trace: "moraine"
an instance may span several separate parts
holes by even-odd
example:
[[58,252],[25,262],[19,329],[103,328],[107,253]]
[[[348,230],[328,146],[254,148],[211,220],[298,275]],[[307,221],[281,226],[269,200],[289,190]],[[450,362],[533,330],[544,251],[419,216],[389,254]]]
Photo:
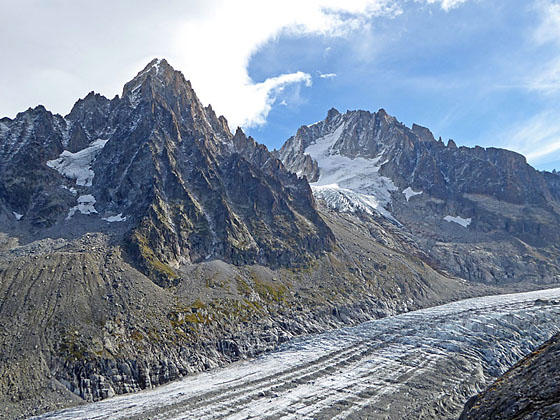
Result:
[[272,353],[186,378],[152,390],[126,395],[41,416],[36,419],[136,419],[144,418],[170,419],[323,418],[456,418],[468,398],[482,389],[522,357],[560,330],[560,288],[547,290],[470,299],[390,317],[288,342]]

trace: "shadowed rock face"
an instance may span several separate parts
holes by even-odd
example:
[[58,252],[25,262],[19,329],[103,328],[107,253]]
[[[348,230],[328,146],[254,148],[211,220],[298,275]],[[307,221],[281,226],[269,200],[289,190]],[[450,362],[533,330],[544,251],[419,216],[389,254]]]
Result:
[[487,390],[472,398],[468,401],[460,418],[462,420],[489,418],[498,420],[515,419],[551,419],[560,418],[560,374],[559,370],[560,348],[560,335],[556,335],[538,349],[523,359],[502,376],[491,386]]
[[30,225],[39,227],[51,224],[49,217],[50,212],[59,212],[64,205],[65,194],[58,190],[57,174],[44,164],[47,160],[56,158],[62,152],[66,130],[66,123],[62,117],[53,115],[41,106],[18,114],[14,120],[2,119],[0,126],[0,199],[3,208],[0,212],[0,223],[5,227],[14,217],[13,212],[20,214],[29,213],[28,219]]
[[[87,216],[87,223],[101,229],[107,225],[103,218],[120,215],[119,229],[126,225],[125,243],[144,269],[164,285],[174,279],[172,266],[216,258],[239,265],[255,263],[273,266],[291,266],[301,264],[331,248],[334,241],[332,233],[316,212],[313,197],[307,183],[287,171],[275,157],[240,130],[233,137],[224,118],[216,116],[211,107],[203,107],[188,81],[164,60],[154,60],[124,87],[122,97],[110,100],[93,93],[78,101],[67,117],[53,115],[41,107],[19,114],[14,121],[4,119],[0,136],[0,168],[2,217],[8,226],[29,231],[32,235],[45,228],[65,236],[73,232],[72,224],[76,218],[84,218],[79,207],[77,215],[68,218],[70,209],[80,203],[78,196],[93,196],[95,212]],[[90,168],[94,175],[90,185],[78,185],[66,174],[57,173],[49,162],[59,157],[63,150],[73,153],[82,153],[98,139],[108,140],[91,162]]]
[[[462,277],[483,282],[521,281],[556,282],[560,273],[558,262],[560,234],[560,177],[552,173],[537,171],[528,164],[522,155],[503,149],[475,147],[458,147],[451,139],[447,145],[436,139],[428,129],[415,124],[410,129],[382,110],[375,113],[364,111],[349,111],[343,114],[331,108],[325,120],[299,129],[276,154],[290,171],[308,178],[316,195],[338,210],[351,208],[336,201],[335,193],[350,201],[359,193],[362,203],[375,202],[378,214],[389,215],[401,224],[403,229],[411,231],[442,268]],[[515,261],[521,256],[528,259],[521,264]]]

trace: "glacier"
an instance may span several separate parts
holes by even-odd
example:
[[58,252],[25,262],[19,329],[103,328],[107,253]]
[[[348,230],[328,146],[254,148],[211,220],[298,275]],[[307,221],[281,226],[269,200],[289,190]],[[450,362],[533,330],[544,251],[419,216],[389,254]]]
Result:
[[474,298],[393,316],[287,342],[274,352],[188,377],[158,388],[113,398],[35,417],[35,419],[119,419],[142,418],[175,419],[240,419],[269,417],[295,419],[336,418],[456,418],[469,396],[481,390],[521,358],[560,330],[560,288],[532,292]]
[[338,211],[349,212],[364,211],[370,214],[377,212],[388,218],[395,220],[386,207],[391,201],[391,192],[398,190],[392,180],[379,174],[380,169],[384,162],[380,163],[381,155],[373,159],[358,157],[352,158],[339,154],[335,147],[345,128],[346,123],[342,122],[336,129],[320,138],[305,148],[304,153],[311,156],[317,163],[319,167],[319,177],[317,181],[310,184],[313,192],[316,197],[324,199],[328,206]]
[[67,178],[75,179],[78,186],[91,186],[94,175],[94,171],[90,168],[93,162],[108,140],[98,139],[91,143],[88,147],[75,153],[66,150],[62,152],[58,159],[47,161],[47,166],[54,169]]

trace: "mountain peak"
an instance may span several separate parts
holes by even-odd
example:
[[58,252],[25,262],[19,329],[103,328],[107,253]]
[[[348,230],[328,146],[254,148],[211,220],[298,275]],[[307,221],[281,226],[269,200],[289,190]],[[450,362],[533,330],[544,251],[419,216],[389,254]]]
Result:
[[328,112],[327,116],[327,120],[329,120],[339,115],[340,115],[340,113],[337,109],[333,107]]
[[413,132],[417,135],[420,140],[428,142],[435,142],[435,139],[432,132],[427,128],[414,123],[413,122],[412,128],[412,132]]
[[135,77],[133,80],[148,74],[157,75],[171,72],[175,72],[175,69],[164,59],[155,58],[149,62]]
[[164,59],[156,59],[149,62],[133,79],[126,83],[123,89],[123,98],[137,95],[142,90],[141,87],[146,85],[151,86],[152,90],[159,90],[171,87],[174,90],[181,90],[181,87],[185,87],[189,90],[193,90],[189,81],[187,81],[182,73],[176,70]]

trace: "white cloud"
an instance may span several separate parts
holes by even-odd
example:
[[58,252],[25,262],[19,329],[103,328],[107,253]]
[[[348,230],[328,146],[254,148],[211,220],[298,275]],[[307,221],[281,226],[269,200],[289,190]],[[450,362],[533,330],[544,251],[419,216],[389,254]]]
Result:
[[[4,4],[0,18],[2,33],[0,40],[4,66],[0,66],[0,114],[12,116],[18,111],[39,103],[56,112],[66,113],[77,98],[94,89],[110,97],[119,92],[123,84],[154,57],[165,57],[190,80],[204,103],[211,103],[216,111],[226,116],[233,127],[263,124],[279,93],[289,85],[306,86],[311,85],[311,76],[298,70],[259,81],[252,80],[248,72],[249,61],[266,43],[284,36],[303,36],[344,37],[368,29],[376,16],[392,17],[401,13],[406,0],[295,0],[272,1],[252,0],[169,0],[156,6],[149,0],[122,0],[117,3],[103,0],[89,4],[72,0],[54,0],[48,4],[27,0]],[[448,10],[465,0],[422,0]]]
[[529,163],[534,164],[542,162],[546,160],[547,156],[560,150],[560,126],[558,122],[560,119],[560,113],[553,111],[548,111],[536,115],[527,121],[521,123],[509,131],[503,136],[506,148],[516,151],[526,156]]
[[177,33],[173,61],[192,81],[203,102],[210,102],[217,111],[226,115],[231,125],[252,126],[264,123],[277,94],[288,84],[301,83],[310,84],[311,76],[300,72],[281,75],[256,83],[249,77],[248,68],[251,57],[267,42],[283,35],[299,36],[314,35],[329,37],[343,37],[368,27],[370,20],[376,16],[393,16],[401,11],[396,2],[385,0],[348,0],[344,2],[332,0],[285,0],[281,2],[266,2],[254,0],[242,0],[237,2],[215,1],[213,7],[217,11],[206,18],[185,22]]
[[467,1],[468,0],[424,0],[429,4],[439,4],[443,10],[448,11],[459,6]]
[[328,79],[337,77],[337,74],[335,73],[321,73],[320,72],[319,77],[323,79]]
[[[538,46],[550,46],[556,49],[560,46],[560,3],[546,0],[536,1],[535,8],[541,18],[541,22],[532,35],[534,43]],[[528,88],[534,90],[547,94],[557,93],[560,89],[560,50],[558,56],[546,63],[541,71],[537,71],[529,77],[526,84]]]

